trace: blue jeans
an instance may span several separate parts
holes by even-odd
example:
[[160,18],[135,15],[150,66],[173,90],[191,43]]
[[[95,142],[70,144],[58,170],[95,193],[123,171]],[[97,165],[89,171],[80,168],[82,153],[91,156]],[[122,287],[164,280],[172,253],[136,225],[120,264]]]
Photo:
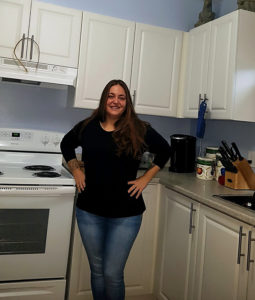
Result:
[[142,220],[142,215],[119,218],[110,218],[98,216],[76,208],[76,213],[77,221],[81,236],[89,261],[91,272],[91,286],[94,300],[124,300],[125,296],[124,274],[124,268],[132,246],[139,231]]

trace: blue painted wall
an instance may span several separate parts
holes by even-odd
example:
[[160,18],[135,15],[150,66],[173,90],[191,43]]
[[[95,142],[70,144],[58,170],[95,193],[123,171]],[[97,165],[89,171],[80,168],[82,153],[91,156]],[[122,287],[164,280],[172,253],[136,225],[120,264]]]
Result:
[[[28,128],[48,130],[56,130],[61,132],[65,132],[71,128],[76,122],[88,116],[92,112],[89,110],[72,108],[67,106],[67,90],[43,89],[38,87],[8,84],[9,83],[0,83],[0,127],[24,128]],[[198,19],[198,15],[203,7],[203,0],[74,0],[70,1],[66,0],[43,0],[43,1],[93,12],[149,24],[168,27],[186,31],[192,28]],[[211,145],[218,145],[221,139],[226,139],[230,141],[235,141],[241,145],[241,149],[246,156],[248,150],[255,150],[255,123],[238,122],[230,121],[207,121],[205,137],[203,142],[204,146]],[[196,120],[149,116],[141,115],[141,118],[151,123],[153,127],[157,130],[169,141],[169,135],[176,133],[195,134],[196,124]],[[237,0],[213,0],[213,9],[218,17],[226,14],[237,9]]]
[[203,5],[203,0],[84,0],[86,1],[80,0],[44,0],[42,1],[56,4],[88,11],[101,14],[125,19],[143,23],[166,27],[187,31],[193,26],[196,21],[198,12]]

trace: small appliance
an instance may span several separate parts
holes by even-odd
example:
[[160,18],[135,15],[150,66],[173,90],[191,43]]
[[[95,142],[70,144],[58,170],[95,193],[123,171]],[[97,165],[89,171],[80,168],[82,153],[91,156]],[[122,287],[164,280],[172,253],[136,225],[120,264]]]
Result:
[[196,147],[196,137],[188,135],[180,134],[175,134],[170,136],[171,144],[171,149],[170,164],[169,171],[171,171],[181,173],[189,173],[194,171],[195,169]]

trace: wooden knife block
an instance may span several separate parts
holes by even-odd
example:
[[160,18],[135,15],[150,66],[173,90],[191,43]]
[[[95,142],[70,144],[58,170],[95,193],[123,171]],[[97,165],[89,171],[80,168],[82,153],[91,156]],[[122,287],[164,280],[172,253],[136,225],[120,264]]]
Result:
[[242,159],[244,160],[237,160],[232,164],[236,167],[238,171],[239,172],[235,173],[227,171],[225,173],[225,186],[234,189],[251,189],[255,190],[255,174],[246,159]]

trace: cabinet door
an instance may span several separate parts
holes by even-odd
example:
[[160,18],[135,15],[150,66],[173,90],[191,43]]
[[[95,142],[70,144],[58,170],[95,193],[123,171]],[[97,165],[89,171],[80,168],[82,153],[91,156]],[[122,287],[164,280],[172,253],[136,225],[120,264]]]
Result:
[[[125,270],[125,275],[126,293],[127,297],[136,295],[142,298],[142,295],[147,295],[145,299],[152,299],[155,261],[156,241],[158,209],[158,184],[149,184],[144,191],[143,194],[146,205],[146,210],[144,214],[140,231],[129,256]],[[73,248],[71,263],[69,294],[69,300],[93,300],[90,285],[90,271],[88,262],[78,229],[77,224],[75,224],[75,228]]]
[[[195,295],[194,299],[199,300],[235,300],[246,299],[247,272],[246,271],[246,254],[248,226],[232,218],[201,205],[200,210],[198,246],[195,285]],[[245,236],[240,237],[240,229],[241,225]],[[244,254],[244,256],[240,256],[240,264],[238,263],[238,253]]]
[[132,72],[131,91],[135,93],[134,95],[135,107],[137,113],[166,116],[176,116],[177,106],[177,99],[180,65],[182,45],[182,39],[183,33],[180,31],[137,23],[136,26],[136,31]]
[[132,249],[126,265],[125,272],[126,296],[145,295],[152,297],[154,281],[154,273],[156,249],[156,236],[157,232],[158,210],[158,191],[159,185],[155,184],[149,184],[143,192],[143,195],[146,206],[146,210],[144,213],[141,228],[134,245]]
[[252,260],[254,261],[252,263],[251,261],[249,265],[248,278],[248,289],[247,300],[254,300],[255,298],[255,230],[253,229],[254,230],[250,230],[249,237],[250,241],[248,245],[250,251],[250,255],[249,259]]
[[[50,4],[37,1],[33,1],[32,4],[29,37],[34,36],[34,39],[38,44],[40,48],[40,62],[57,65],[71,67],[78,67],[78,62],[80,39],[82,12],[78,10]],[[33,47],[33,61],[37,61],[38,55],[38,50],[35,44]],[[28,59],[30,59],[31,45],[28,50]]]
[[123,79],[129,87],[130,83],[131,69],[134,35],[135,23],[115,18],[84,12],[83,15],[83,21],[81,41],[77,83],[75,95],[74,106],[77,107],[94,109],[98,107],[99,100],[103,89],[108,82],[113,79]]
[[[0,55],[2,57],[13,58],[13,51],[15,46],[18,41],[22,38],[23,34],[28,35],[28,31],[29,21],[30,12],[31,0],[1,0],[0,3]],[[20,57],[21,51],[21,42],[17,49],[16,53],[18,57]]]
[[215,119],[227,119],[231,118],[233,106],[234,104],[233,97],[235,89],[235,73],[237,33],[237,29],[238,13],[227,15],[212,22],[210,49],[209,66],[208,75],[207,90],[209,113],[210,113],[209,117]]
[[208,23],[191,30],[188,34],[187,66],[184,90],[183,94],[184,94],[183,116],[186,117],[197,118],[198,114],[199,100],[199,93],[203,99],[207,91],[207,79],[209,58],[210,42],[211,23]]
[[[177,300],[191,299],[193,285],[195,261],[195,253],[196,249],[198,212],[199,206],[190,199],[170,190],[166,190],[165,196],[162,200],[164,201],[161,211],[165,215],[163,217],[165,221],[163,227],[163,246],[160,254],[161,258],[160,269],[158,273],[160,277],[160,281],[157,290],[157,298],[160,300],[166,300],[179,299]],[[193,207],[196,211],[191,211],[191,203]],[[191,221],[194,228],[191,227]]]

